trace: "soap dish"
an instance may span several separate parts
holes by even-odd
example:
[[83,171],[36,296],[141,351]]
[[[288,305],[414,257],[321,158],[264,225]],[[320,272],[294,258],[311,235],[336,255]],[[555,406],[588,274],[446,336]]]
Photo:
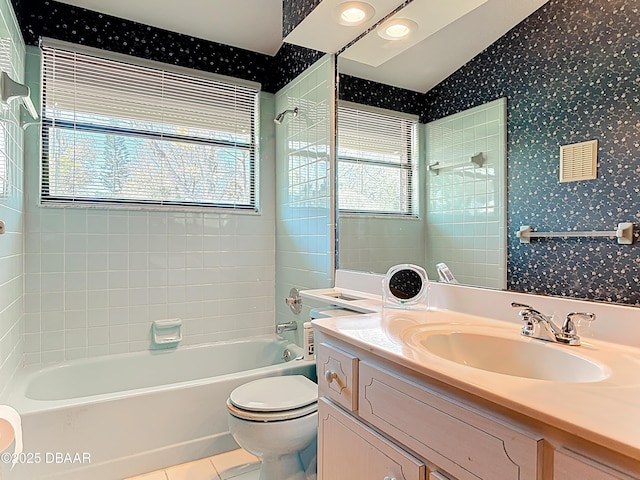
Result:
[[182,339],[182,331],[181,333],[182,320],[178,318],[173,319],[153,320],[152,331],[153,342],[158,345],[170,345],[179,343]]

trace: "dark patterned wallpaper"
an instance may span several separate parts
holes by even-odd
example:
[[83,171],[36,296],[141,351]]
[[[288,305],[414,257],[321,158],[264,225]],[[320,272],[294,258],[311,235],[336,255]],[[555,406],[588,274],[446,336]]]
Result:
[[[513,233],[523,224],[540,231],[593,230],[614,230],[618,222],[640,222],[640,6],[637,0],[591,0],[587,2],[568,0],[551,0],[550,2],[430,92],[427,96],[427,119],[433,120],[504,96],[508,98],[508,283],[510,289],[625,303],[640,304],[640,243],[625,247],[608,238],[540,239],[521,245]],[[598,176],[596,180],[559,184],[558,179],[559,145],[598,139]]]
[[[339,80],[339,99],[343,100],[411,114],[422,115],[425,109],[423,104],[424,100],[424,95],[420,93],[351,76],[340,73]],[[424,122],[424,117],[420,120]]]
[[283,23],[282,27],[283,38],[286,37],[307,15],[323,0],[283,0]]
[[[40,35],[74,43],[195,69],[221,74],[262,83],[264,91],[274,93],[323,55],[318,52],[285,44],[279,53],[274,57],[161,29],[49,0],[31,0],[23,3],[21,26],[27,45],[37,45]],[[13,0],[14,5],[24,0]]]
[[284,43],[270,63],[270,74],[263,85],[263,89],[270,92],[276,92],[285,86],[294,79],[311,65],[321,58],[325,53],[290,44]]

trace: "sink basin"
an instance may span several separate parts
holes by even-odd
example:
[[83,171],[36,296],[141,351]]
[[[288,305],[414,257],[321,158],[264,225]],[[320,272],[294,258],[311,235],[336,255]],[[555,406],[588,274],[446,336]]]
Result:
[[466,329],[460,327],[453,329],[420,329],[406,337],[407,344],[414,349],[435,355],[446,360],[470,367],[500,374],[548,381],[581,383],[601,381],[609,376],[608,369],[596,362],[579,354],[578,347],[559,345],[520,336],[518,331],[506,332],[470,327]]

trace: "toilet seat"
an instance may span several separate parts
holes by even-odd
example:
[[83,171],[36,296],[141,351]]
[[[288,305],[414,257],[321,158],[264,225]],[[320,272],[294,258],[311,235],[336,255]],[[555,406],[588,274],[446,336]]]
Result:
[[238,387],[232,391],[227,402],[227,407],[230,414],[243,419],[263,422],[289,420],[302,417],[317,411],[317,385],[307,378],[301,375],[289,375],[291,376],[269,377],[252,381]]

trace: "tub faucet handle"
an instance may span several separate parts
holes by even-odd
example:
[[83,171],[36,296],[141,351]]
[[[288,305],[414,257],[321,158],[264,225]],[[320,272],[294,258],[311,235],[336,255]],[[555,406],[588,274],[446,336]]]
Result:
[[285,302],[289,307],[292,312],[297,315],[301,312],[302,308],[302,298],[300,294],[298,289],[292,288],[289,293],[289,297],[285,298]]
[[275,329],[277,334],[281,334],[286,331],[290,331],[297,330],[297,322],[295,321],[289,321],[291,322],[280,323],[276,324],[276,328]]

